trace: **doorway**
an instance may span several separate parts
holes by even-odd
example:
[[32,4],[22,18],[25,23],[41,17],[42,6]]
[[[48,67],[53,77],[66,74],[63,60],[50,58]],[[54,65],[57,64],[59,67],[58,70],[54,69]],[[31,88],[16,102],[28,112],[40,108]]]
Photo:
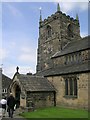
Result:
[[20,96],[21,90],[19,86],[17,85],[15,90],[15,94],[16,104],[16,108],[19,108],[20,104]]

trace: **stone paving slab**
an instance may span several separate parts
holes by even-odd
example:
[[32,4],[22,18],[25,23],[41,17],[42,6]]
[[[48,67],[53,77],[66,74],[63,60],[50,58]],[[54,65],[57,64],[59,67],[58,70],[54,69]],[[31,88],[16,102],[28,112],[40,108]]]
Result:
[[18,118],[20,117],[11,118],[7,117],[9,118],[1,118],[0,120],[27,120],[24,118]]
[[26,119],[20,116],[15,116],[14,114],[13,118],[7,117],[0,118],[0,120],[26,120]]
[[20,116],[16,113],[19,111],[15,111],[13,115],[13,118],[8,117],[8,112],[6,112],[5,117],[2,118],[2,111],[0,115],[0,120],[27,120],[21,116]]

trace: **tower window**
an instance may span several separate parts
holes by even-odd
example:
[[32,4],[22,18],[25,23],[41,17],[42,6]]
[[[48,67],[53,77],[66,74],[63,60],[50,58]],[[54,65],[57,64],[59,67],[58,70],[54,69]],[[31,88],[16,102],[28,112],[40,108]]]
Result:
[[68,28],[68,37],[73,37],[73,26],[70,24],[69,23],[67,30]]
[[47,37],[51,37],[51,26],[48,25],[47,28]]

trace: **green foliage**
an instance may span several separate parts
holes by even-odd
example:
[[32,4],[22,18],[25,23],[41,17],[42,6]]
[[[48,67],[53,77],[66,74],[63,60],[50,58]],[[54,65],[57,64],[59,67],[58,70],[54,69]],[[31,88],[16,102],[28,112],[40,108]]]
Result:
[[72,109],[63,108],[57,107],[49,107],[51,108],[38,109],[33,112],[26,112],[21,114],[21,116],[25,117],[26,118],[88,118],[88,111],[84,110]]

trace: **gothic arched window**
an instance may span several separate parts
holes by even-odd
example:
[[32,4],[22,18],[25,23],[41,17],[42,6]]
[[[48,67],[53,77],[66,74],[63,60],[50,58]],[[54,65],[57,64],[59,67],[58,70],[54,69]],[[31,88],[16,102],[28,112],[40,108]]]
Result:
[[51,26],[48,25],[47,28],[47,37],[51,37]]
[[69,23],[67,30],[68,28],[68,37],[73,37],[73,26],[70,24]]

